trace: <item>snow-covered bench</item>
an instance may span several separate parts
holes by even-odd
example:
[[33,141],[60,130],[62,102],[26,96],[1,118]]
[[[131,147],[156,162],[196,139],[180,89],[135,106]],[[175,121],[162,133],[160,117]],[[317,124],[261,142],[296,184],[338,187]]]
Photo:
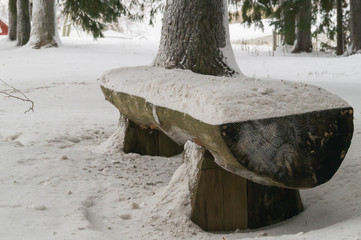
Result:
[[[147,66],[111,70],[102,76],[101,87],[107,100],[118,108],[124,120],[128,124],[124,134],[124,150],[145,154],[169,156],[180,152],[183,144],[190,140],[203,147],[203,156],[199,165],[200,173],[192,190],[192,219],[203,228],[207,230],[233,230],[237,228],[252,228],[272,224],[297,214],[302,208],[297,189],[315,187],[329,180],[339,167],[349,147],[353,132],[353,109],[340,98],[318,87],[284,81],[257,80],[244,77],[230,78],[195,74],[184,70],[170,70]],[[213,208],[218,204],[223,206],[219,212]],[[271,216],[277,209],[278,213]]]

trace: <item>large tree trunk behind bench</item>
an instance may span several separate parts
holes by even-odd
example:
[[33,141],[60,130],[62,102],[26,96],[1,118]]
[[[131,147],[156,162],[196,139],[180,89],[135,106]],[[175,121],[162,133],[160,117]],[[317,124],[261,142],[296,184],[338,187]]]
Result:
[[234,69],[227,64],[227,58],[221,50],[221,48],[225,48],[227,44],[228,28],[225,22],[224,12],[227,7],[223,0],[198,0],[194,1],[182,0],[176,0],[170,1],[168,0],[164,15],[161,40],[158,54],[153,65],[171,69],[173,68],[188,69],[196,73],[220,76],[231,76],[236,73],[237,69]]

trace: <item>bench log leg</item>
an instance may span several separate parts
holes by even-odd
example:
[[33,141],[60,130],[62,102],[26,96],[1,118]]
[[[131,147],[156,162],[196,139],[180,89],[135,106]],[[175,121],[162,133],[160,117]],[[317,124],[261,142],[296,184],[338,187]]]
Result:
[[[190,186],[192,211],[191,216],[192,221],[201,227],[204,231],[233,231],[237,229],[249,229],[262,227],[277,223],[294,216],[303,210],[303,207],[298,190],[266,186],[254,183],[239,176],[224,170],[215,163],[212,155],[204,148],[198,147],[199,154],[189,154],[190,149],[185,149],[184,157],[191,156],[198,156],[198,172],[194,181]],[[193,146],[191,151],[195,152]]]
[[126,153],[137,153],[141,155],[160,156],[166,157],[170,157],[179,154],[183,151],[183,146],[179,145],[162,132],[151,126],[143,125],[145,124],[139,125],[132,121],[123,117],[122,116],[121,121],[127,121],[126,128],[123,146],[123,151]]

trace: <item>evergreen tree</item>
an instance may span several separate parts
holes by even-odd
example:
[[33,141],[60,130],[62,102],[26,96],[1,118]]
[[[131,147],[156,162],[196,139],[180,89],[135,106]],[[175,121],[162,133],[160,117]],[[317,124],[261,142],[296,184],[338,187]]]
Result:
[[[315,14],[319,14],[321,17],[320,21],[316,27],[315,36],[321,33],[325,33],[330,40],[336,40],[337,43],[336,52],[337,55],[342,55],[344,51],[347,44],[347,37],[349,33],[348,20],[344,15],[348,13],[344,10],[348,7],[347,0],[319,0],[314,2],[314,10]],[[333,15],[336,9],[336,22],[333,20],[335,16]]]
[[30,23],[30,5],[29,0],[17,0],[17,34],[16,32],[17,40],[17,46],[21,46],[25,45],[29,41],[30,35],[31,24]]
[[[172,69],[173,68],[188,69],[196,73],[220,76],[231,76],[237,73],[238,67],[229,65],[229,61],[234,61],[234,56],[229,41],[227,11],[227,2],[219,0],[196,0],[192,1],[186,0],[168,0],[165,9],[160,46],[159,51],[153,65]],[[228,52],[221,49],[229,46]]]
[[[293,44],[295,37],[295,32],[298,33],[296,44],[294,47],[294,52],[308,51],[312,50],[311,26],[315,26],[317,30],[312,34],[317,35],[324,32],[327,35],[328,39],[333,40],[337,39],[337,44],[336,53],[341,56],[349,40],[348,36],[349,32],[348,13],[346,10],[348,6],[348,0],[258,0],[244,0],[242,7],[242,14],[244,22],[251,23],[256,23],[256,26],[262,27],[261,18],[272,18],[271,24],[275,25],[276,30],[282,34],[283,43],[288,45]],[[240,2],[240,0],[229,0],[234,4]],[[335,11],[337,21],[333,21]],[[320,21],[316,21],[316,16],[320,16]],[[298,16],[298,20],[296,23],[294,16]],[[356,20],[355,23],[360,22]],[[297,27],[295,30],[295,23]]]
[[149,11],[150,23],[152,23],[153,18],[156,13],[162,6],[159,4],[160,0],[129,1],[129,4],[122,3],[122,1],[116,0],[64,0],[61,2],[63,9],[63,14],[71,16],[72,22],[82,27],[85,31],[93,33],[94,38],[103,37],[103,32],[106,28],[106,24],[117,21],[120,16],[126,16],[133,20],[142,20],[145,15],[145,10]]
[[[271,24],[274,25],[275,29],[282,34],[283,44],[286,45],[293,45],[295,41],[296,37],[296,24],[295,22],[296,18],[297,8],[296,4],[297,0],[264,0],[260,1],[254,0],[244,0],[242,7],[242,15],[243,21],[249,24],[253,23],[257,26],[263,28],[262,18],[268,18],[272,19]],[[234,1],[240,1],[238,0],[231,0]]]
[[[274,9],[278,6],[278,1],[274,0],[244,0],[241,8],[243,23],[247,23],[249,25],[253,23],[254,23],[256,27],[259,27],[263,29],[263,24],[261,20],[264,18],[271,18],[275,17],[275,18],[279,19],[279,15],[278,17],[276,17]],[[236,3],[240,1],[241,0],[231,0],[231,3]],[[275,21],[277,22],[273,22],[277,25],[277,29],[281,25],[278,25],[279,21]]]

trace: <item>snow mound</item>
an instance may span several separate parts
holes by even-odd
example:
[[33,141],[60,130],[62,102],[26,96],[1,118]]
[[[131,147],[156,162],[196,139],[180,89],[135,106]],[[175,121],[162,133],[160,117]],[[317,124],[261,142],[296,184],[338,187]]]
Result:
[[128,124],[127,120],[122,116],[120,116],[118,127],[114,134],[111,135],[107,140],[97,147],[96,148],[94,152],[97,153],[107,153],[111,154],[113,153],[122,152],[123,151],[125,134]]
[[[199,231],[199,227],[194,224],[191,220],[191,196],[189,190],[195,182],[198,171],[197,165],[203,155],[199,146],[191,141],[189,141],[185,144],[183,156],[183,164],[175,171],[169,184],[161,191],[156,195],[157,203],[149,220],[150,223],[155,226],[156,230],[161,232],[165,227],[171,231],[170,233],[173,237],[178,238],[181,236],[194,235]],[[180,228],[177,226],[183,226]]]
[[106,72],[102,78],[101,85],[106,88],[140,97],[153,104],[186,113],[193,117],[206,123],[214,125],[251,120],[285,116],[295,114],[339,108],[349,107],[347,102],[321,88],[307,84],[296,83],[280,80],[260,80],[248,78],[241,76],[234,78],[196,74],[187,70],[170,70],[155,67],[141,66],[142,67],[122,68],[116,69]]

